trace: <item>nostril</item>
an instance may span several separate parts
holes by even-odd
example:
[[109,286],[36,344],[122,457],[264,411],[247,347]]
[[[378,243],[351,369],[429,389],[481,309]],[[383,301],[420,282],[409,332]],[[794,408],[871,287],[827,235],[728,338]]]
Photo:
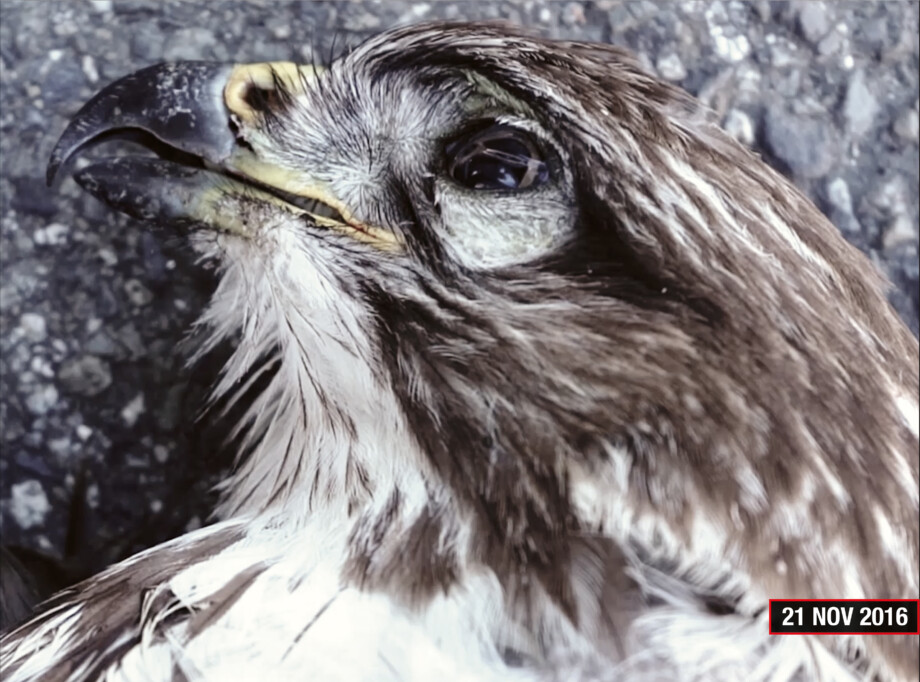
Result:
[[255,123],[264,115],[270,115],[274,112],[279,112],[286,108],[288,95],[285,89],[285,83],[270,65],[239,66],[232,72],[224,90],[224,102],[228,111],[244,124]]
[[249,83],[242,93],[241,99],[252,111],[262,113],[272,110],[277,110],[281,102],[276,88],[263,88],[258,86],[253,83]]

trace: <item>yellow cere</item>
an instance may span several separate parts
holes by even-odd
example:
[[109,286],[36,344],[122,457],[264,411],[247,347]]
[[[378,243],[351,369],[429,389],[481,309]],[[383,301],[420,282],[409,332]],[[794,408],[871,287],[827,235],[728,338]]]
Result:
[[224,101],[228,109],[246,123],[252,123],[258,116],[246,102],[246,94],[249,88],[253,86],[263,90],[271,90],[275,88],[274,75],[283,80],[291,92],[303,92],[304,82],[313,83],[324,69],[311,65],[298,65],[292,62],[279,61],[237,65],[231,73],[224,90]]

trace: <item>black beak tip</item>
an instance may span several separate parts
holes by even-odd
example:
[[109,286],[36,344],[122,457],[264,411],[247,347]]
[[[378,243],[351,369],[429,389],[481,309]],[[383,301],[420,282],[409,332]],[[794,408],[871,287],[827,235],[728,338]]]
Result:
[[85,135],[83,131],[84,124],[79,120],[80,112],[76,118],[67,127],[56,143],[50,155],[46,172],[46,180],[48,187],[52,185],[61,168],[90,138]]
[[74,134],[75,125],[71,123],[58,140],[50,155],[46,171],[46,181],[49,188],[53,183],[61,169],[87,141]]

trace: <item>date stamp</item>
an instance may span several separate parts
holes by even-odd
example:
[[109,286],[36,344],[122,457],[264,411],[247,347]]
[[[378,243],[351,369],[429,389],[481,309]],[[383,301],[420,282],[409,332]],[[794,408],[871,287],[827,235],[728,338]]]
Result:
[[879,600],[798,600],[770,599],[769,604],[769,634],[920,634],[920,600],[915,599]]

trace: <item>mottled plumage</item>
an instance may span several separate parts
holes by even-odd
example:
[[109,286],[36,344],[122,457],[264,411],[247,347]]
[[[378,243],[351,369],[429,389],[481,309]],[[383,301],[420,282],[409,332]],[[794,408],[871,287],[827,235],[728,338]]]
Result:
[[[214,394],[232,400],[246,393],[254,376],[270,376],[239,426],[244,443],[238,468],[225,484],[219,523],[149,550],[64,593],[42,615],[3,638],[3,679],[104,679],[543,680],[912,680],[918,672],[917,637],[770,637],[765,610],[768,598],[916,598],[918,593],[918,345],[885,300],[885,284],[870,264],[793,186],[711,124],[690,96],[644,73],[624,51],[608,46],[544,41],[493,25],[412,26],[378,36],[319,72],[290,66],[158,66],[111,86],[79,113],[54,154],[51,174],[81,143],[116,127],[140,127],[206,162],[207,171],[129,156],[80,171],[80,184],[123,211],[180,225],[201,257],[218,262],[222,279],[200,322],[203,354],[227,338],[238,343]],[[459,182],[449,149],[472,136],[526,150],[546,164],[521,167],[521,189],[474,188]],[[179,111],[195,125],[173,126]]]

